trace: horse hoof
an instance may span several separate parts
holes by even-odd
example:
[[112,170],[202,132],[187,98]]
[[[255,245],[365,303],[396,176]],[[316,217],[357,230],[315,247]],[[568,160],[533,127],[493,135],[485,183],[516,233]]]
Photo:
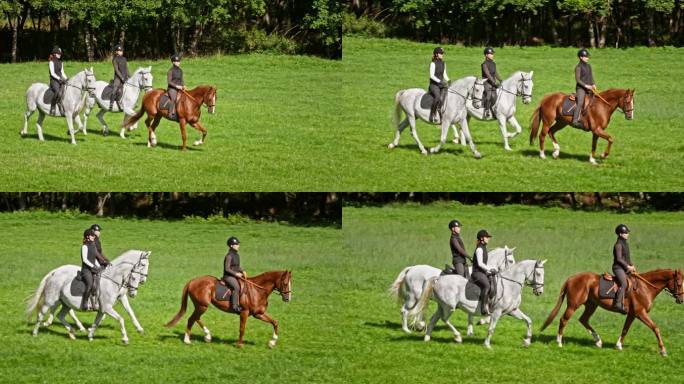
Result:
[[276,341],[274,340],[270,340],[268,343],[269,348],[272,349],[276,346]]
[[531,339],[524,339],[523,346],[526,348],[530,346],[531,344]]
[[544,153],[540,153],[540,158],[542,159],[546,159],[546,155]]
[[602,348],[602,341],[598,341],[595,343],[596,347],[601,348]]
[[666,357],[668,356],[667,352],[664,350],[660,352],[661,356]]
[[431,153],[435,153],[439,152],[439,149],[435,147],[431,148],[430,148],[429,152]]
[[69,332],[68,335],[69,339],[74,340],[76,340],[76,336],[71,332]]
[[139,333],[139,334],[144,335],[144,330],[145,329],[141,328],[137,330]]
[[454,339],[456,343],[461,344],[462,342],[462,338],[459,334],[459,336],[456,336]]
[[122,343],[125,345],[128,345],[129,344],[129,340],[127,339],[122,339]]
[[421,150],[421,154],[426,155],[428,155],[428,151],[424,150]]
[[427,342],[429,342],[431,338],[430,335],[425,335],[424,337],[424,341]]
[[554,151],[552,154],[552,156],[554,159],[558,159],[559,156],[559,152],[558,151]]
[[243,343],[237,343],[236,346],[237,348],[242,349],[244,345]]
[[475,152],[474,155],[475,158],[477,159],[481,159],[482,157],[480,153],[479,152]]
[[509,147],[511,146],[506,146],[504,147],[505,151],[511,151],[513,150]]
[[419,321],[416,325],[416,330],[421,331],[423,331],[424,330],[426,326],[426,322],[424,321]]
[[202,141],[198,140],[196,142],[195,140],[193,144],[196,146],[202,145],[203,143]]
[[391,149],[395,148],[396,146],[395,144],[391,143],[389,145],[388,143],[388,148]]
[[492,348],[490,344],[484,344],[485,348],[487,348],[489,350],[493,349]]
[[209,343],[213,340],[212,339],[211,335],[206,335],[204,338],[205,342]]

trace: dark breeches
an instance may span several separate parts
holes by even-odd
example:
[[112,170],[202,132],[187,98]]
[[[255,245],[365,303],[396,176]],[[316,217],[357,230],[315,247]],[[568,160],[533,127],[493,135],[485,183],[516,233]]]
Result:
[[627,275],[624,270],[620,266],[614,265],[612,269],[616,280],[619,287],[616,296],[615,303],[622,303],[624,296],[627,284]]
[[485,82],[484,87],[484,91],[483,100],[484,108],[487,109],[493,107],[496,97],[496,88],[487,82]]
[[581,87],[576,87],[576,105],[575,109],[573,113],[573,122],[579,121],[580,117],[580,113],[584,103],[585,96],[587,92],[585,88]]
[[223,279],[227,286],[231,288],[232,292],[231,293],[231,303],[234,307],[235,306],[239,304],[239,290],[240,288],[238,280],[235,277],[231,276],[224,276]]
[[112,100],[114,100],[119,101],[122,95],[123,87],[123,82],[117,77],[115,77],[113,83],[113,87]]
[[480,302],[484,304],[487,297],[489,295],[490,287],[489,279],[487,277],[483,272],[479,271],[473,271],[472,275],[472,279],[475,284],[479,286],[481,290],[480,295],[480,299],[479,297]]
[[456,273],[457,274],[467,278],[467,269],[465,263],[454,263],[454,269]]
[[437,105],[441,100],[441,91],[439,86],[435,84],[431,83],[430,82],[429,88],[429,92],[432,96],[433,97],[433,101],[432,106]]
[[82,301],[82,306],[83,308],[88,299],[90,295],[93,285],[93,274],[91,270],[85,267],[81,269],[82,277],[82,278],[85,284],[85,290],[83,294]]

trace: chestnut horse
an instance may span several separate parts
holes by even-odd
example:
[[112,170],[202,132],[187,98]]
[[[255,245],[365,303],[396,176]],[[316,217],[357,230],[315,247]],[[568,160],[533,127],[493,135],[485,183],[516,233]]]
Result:
[[[241,289],[240,302],[242,309],[240,313],[240,333],[237,345],[240,349],[243,345],[243,338],[248,317],[250,315],[265,322],[271,323],[273,327],[273,335],[268,344],[270,348],[274,347],[278,338],[278,322],[266,313],[269,295],[275,290],[281,295],[284,302],[289,302],[291,289],[291,271],[270,271],[251,278],[240,280]],[[231,306],[230,301],[216,301],[215,296],[215,285],[219,279],[213,276],[202,276],[189,281],[183,289],[181,307],[179,311],[170,322],[164,325],[168,328],[173,327],[186,312],[188,294],[192,300],[195,308],[187,323],[184,338],[185,344],[190,344],[190,333],[195,321],[201,326],[205,333],[205,341],[211,342],[211,333],[200,318],[207,310],[210,303],[224,312],[235,313],[230,310]]]
[[[675,298],[678,304],[682,304],[684,300],[684,289],[681,270],[663,269],[657,269],[630,278],[632,284],[636,283],[636,290],[628,289],[625,294],[625,309],[627,316],[620,336],[616,344],[617,350],[622,350],[623,341],[634,319],[638,318],[654,332],[657,338],[661,355],[666,356],[667,354],[658,328],[648,315],[656,296],[665,289]],[[540,330],[541,332],[553,321],[559,310],[564,298],[567,294],[567,307],[560,320],[557,338],[558,347],[562,347],[562,341],[563,331],[568,321],[579,306],[584,305],[585,309],[580,321],[593,337],[598,348],[602,347],[602,340],[589,323],[589,319],[599,306],[607,310],[615,312],[612,306],[613,299],[600,299],[598,295],[599,275],[591,272],[584,272],[572,276],[568,278],[562,288],[556,305]]]
[[[608,126],[611,116],[618,107],[622,110],[627,120],[632,120],[634,107],[633,100],[635,89],[609,89],[593,97],[581,119],[586,130],[593,133],[590,161],[592,165],[597,165],[595,158],[598,137],[608,140],[608,144],[600,159],[605,159],[609,154],[614,139],[605,132]],[[545,138],[548,133],[551,138],[554,146],[553,157],[558,158],[560,151],[560,147],[555,137],[555,133],[572,122],[572,116],[564,116],[561,111],[563,101],[567,95],[560,92],[544,96],[539,107],[535,110],[531,120],[530,145],[533,143],[538,134],[540,122],[543,122],[543,128],[539,134],[540,158],[545,159],[544,146]]]
[[[176,114],[181,131],[182,143],[182,150],[186,150],[187,144],[186,123],[199,130],[202,134],[202,138],[194,142],[194,146],[203,144],[207,134],[206,130],[199,122],[202,104],[206,104],[211,115],[215,112],[216,96],[216,88],[212,86],[200,86],[188,91],[180,91],[178,95],[176,110]],[[141,109],[125,123],[122,129],[127,129],[133,126],[147,111],[147,118],[144,122],[148,128],[148,147],[156,146],[157,142],[156,139],[155,130],[162,117],[168,118],[168,109],[158,109],[159,100],[162,95],[167,92],[163,89],[155,89],[146,93],[143,97]]]

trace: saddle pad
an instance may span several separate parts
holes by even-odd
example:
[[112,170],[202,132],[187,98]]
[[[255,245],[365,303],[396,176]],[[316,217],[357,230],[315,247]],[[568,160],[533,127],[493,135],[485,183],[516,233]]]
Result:
[[431,108],[433,100],[434,99],[430,93],[426,93],[421,97],[420,104],[421,108],[430,110],[429,109]]
[[614,281],[610,281],[606,280],[602,275],[599,281],[599,298],[604,299],[614,299],[618,288],[618,286]]
[[230,301],[232,290],[221,282],[221,280],[217,280],[215,284],[215,300],[220,301]]
[[101,97],[102,100],[111,100],[113,92],[113,84],[108,84],[103,90]]
[[475,301],[479,300],[479,297],[481,289],[471,280],[468,280],[467,284],[466,285],[466,299],[468,300]]
[[169,98],[168,94],[165,93],[161,95],[161,96],[158,103],[158,109],[162,109],[167,110],[169,109],[169,107],[168,103],[170,102],[170,96]]
[[75,297],[81,296],[84,294],[85,290],[85,284],[81,279],[81,273],[79,270],[77,277],[72,280],[70,287],[70,292],[72,296],[77,296]]
[[570,99],[570,96],[566,96],[563,100],[562,110],[562,114],[565,116],[571,116],[574,114],[574,110],[576,106],[576,102],[575,101]]
[[54,93],[52,89],[50,88],[49,88],[44,92],[43,103],[50,105],[54,97]]

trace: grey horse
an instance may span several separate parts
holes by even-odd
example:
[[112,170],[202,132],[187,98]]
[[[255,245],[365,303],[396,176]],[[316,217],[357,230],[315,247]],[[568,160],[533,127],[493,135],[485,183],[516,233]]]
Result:
[[[153,88],[153,77],[151,73],[151,66],[138,68],[124,84],[121,99],[121,106],[125,115],[121,125],[120,133],[120,137],[126,139],[125,130],[123,126],[128,119],[136,113],[134,109],[140,95],[141,91],[147,92]],[[88,118],[96,103],[101,108],[96,116],[102,125],[102,134],[106,136],[109,132],[109,128],[103,117],[107,112],[118,113],[122,112],[117,103],[114,103],[111,110],[109,109],[110,101],[101,99],[104,88],[109,84],[103,81],[96,81],[95,97],[87,97],[84,113],[84,123],[81,131],[86,135],[87,124]],[[132,130],[137,128],[137,123],[128,129]]]
[[[439,276],[442,270],[428,265],[415,265],[406,268],[401,272],[389,288],[389,294],[402,303],[401,313],[402,321],[402,330],[407,333],[412,333],[408,326],[408,314],[417,304],[426,286],[429,279]],[[494,266],[500,271],[505,270],[515,263],[514,252],[515,248],[508,248],[506,245],[504,248],[498,247],[489,252],[489,259]],[[423,330],[426,325],[421,313],[421,317],[414,322],[418,330]],[[469,266],[469,271],[472,271],[472,266]]]
[[[484,83],[481,79],[476,82],[472,97],[466,101],[466,105],[468,116],[468,122],[471,116],[478,120],[491,121],[497,120],[504,142],[504,147],[507,152],[511,150],[508,139],[516,136],[522,132],[522,128],[515,117],[516,109],[516,97],[521,96],[524,104],[528,104],[531,102],[533,86],[533,71],[528,72],[516,71],[508,78],[503,81],[497,91],[497,101],[494,107],[495,116],[488,119],[483,119],[483,114],[484,110],[479,102],[484,92]],[[508,133],[506,126],[507,121],[515,128],[515,133]],[[457,142],[456,126],[453,124],[454,135],[455,137],[454,142]],[[461,134],[461,144],[465,145],[463,138]]]
[[85,100],[83,96],[84,92],[93,95],[96,81],[92,67],[76,74],[67,81],[65,87],[62,102],[64,109],[64,116],[57,107],[54,114],[50,114],[50,105],[43,102],[44,93],[49,89],[48,85],[41,83],[33,83],[28,89],[26,93],[26,111],[24,114],[24,127],[20,133],[23,137],[28,134],[28,118],[37,110],[39,114],[36,124],[38,137],[40,141],[44,141],[42,129],[42,123],[46,115],[56,117],[65,117],[68,125],[68,132],[71,138],[71,144],[77,144],[74,135],[75,131],[73,125],[74,120],[81,128],[79,113],[84,104]]
[[[544,265],[547,260],[523,260],[497,275],[495,280],[497,288],[496,297],[492,299],[491,318],[487,336],[483,344],[489,349],[492,336],[498,321],[502,315],[509,315],[526,322],[527,326],[527,332],[524,342],[524,346],[530,346],[532,334],[532,320],[520,310],[522,291],[525,282],[533,287],[533,292],[536,296],[543,294],[544,278]],[[430,279],[422,294],[419,302],[409,315],[415,320],[427,307],[431,297],[439,304],[437,310],[429,322],[424,339],[429,342],[431,333],[437,321],[441,318],[453,332],[457,343],[461,343],[461,333],[449,322],[449,318],[456,308],[460,308],[468,313],[468,330],[467,335],[472,335],[472,316],[479,312],[479,299],[472,300],[466,299],[466,279],[459,275],[446,275]]]
[[[420,101],[426,90],[414,88],[398,91],[395,96],[395,103],[394,122],[397,128],[394,140],[387,147],[391,149],[398,145],[401,134],[406,127],[410,127],[411,134],[416,142],[422,154],[428,153],[419,138],[416,129],[416,122],[418,118],[430,124],[439,124],[441,128],[441,139],[440,144],[430,149],[431,154],[438,152],[445,143],[448,131],[449,125],[455,122],[460,124],[470,145],[471,150],[477,159],[481,157],[473,142],[468,129],[466,105],[466,101],[472,94],[476,78],[469,76],[452,82],[448,89],[448,95],[442,109],[442,120],[435,123],[429,121],[430,108],[421,108]],[[402,110],[406,115],[405,119],[399,122]]]
[[[120,323],[123,344],[128,344],[128,339],[123,318],[113,308],[122,290],[127,290],[130,297],[136,297],[138,285],[147,274],[149,266],[149,251],[130,250],[113,260],[111,264],[101,275],[98,300],[99,308],[95,321],[89,330],[88,337],[91,342],[96,329],[106,313]],[[62,308],[57,316],[60,321],[67,329],[69,338],[75,339],[73,329],[64,318],[70,308],[80,310],[82,296],[72,296],[70,286],[76,275],[77,270],[71,269],[59,269],[58,273],[46,275],[33,295],[27,302],[26,313],[29,319],[33,312],[37,310],[37,321],[32,333],[35,337],[47,312],[61,304]]]

